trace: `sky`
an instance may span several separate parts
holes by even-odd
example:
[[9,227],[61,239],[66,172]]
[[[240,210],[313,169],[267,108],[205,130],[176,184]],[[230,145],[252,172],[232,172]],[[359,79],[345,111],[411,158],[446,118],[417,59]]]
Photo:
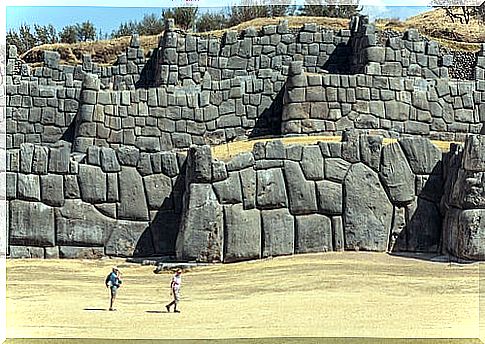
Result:
[[[117,29],[122,22],[141,20],[144,15],[151,14],[160,15],[163,7],[105,7],[83,6],[45,6],[41,7],[35,6],[10,6],[6,8],[7,16],[7,31],[11,29],[16,29],[23,24],[34,24],[44,25],[51,24],[58,30],[62,29],[64,26],[89,20],[99,30],[104,34],[110,34],[113,30]],[[429,8],[421,6],[391,6],[381,5],[379,6],[363,6],[363,13],[370,15],[371,20],[377,17],[396,18],[404,19],[408,17],[428,10]],[[212,11],[216,11],[222,9],[215,7],[199,8],[199,12]]]

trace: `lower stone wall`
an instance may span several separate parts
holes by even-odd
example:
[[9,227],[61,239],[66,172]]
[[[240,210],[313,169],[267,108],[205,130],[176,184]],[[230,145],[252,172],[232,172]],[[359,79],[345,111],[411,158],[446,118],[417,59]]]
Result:
[[285,145],[279,140],[255,143],[253,151],[240,154],[226,162],[212,159],[210,146],[192,146],[187,154],[170,152],[146,153],[125,145],[117,149],[90,147],[85,154],[71,152],[69,146],[51,147],[23,144],[20,149],[8,151],[7,194],[9,240],[8,255],[12,257],[55,258],[95,258],[105,256],[131,256],[174,255],[184,260],[229,262],[300,253],[348,250],[432,252],[442,252],[469,259],[483,259],[484,180],[485,160],[483,156],[485,136],[470,136],[463,151],[456,147],[444,154],[426,138],[403,138],[393,143],[383,145],[383,138],[346,131],[342,142],[322,142],[306,145]]
[[116,150],[91,146],[85,154],[71,153],[69,146],[54,148],[22,143],[20,150],[8,150],[7,195],[8,204],[9,252],[10,257],[62,257],[69,258],[84,257],[150,255],[174,255],[176,238],[181,214],[181,200],[184,189],[184,155],[168,152],[148,154],[131,147],[121,147]]
[[441,218],[439,207],[443,187],[442,152],[428,140],[423,138],[404,138],[395,143],[383,146],[382,137],[361,135],[354,132],[347,132],[343,142],[320,142],[315,145],[283,145],[281,141],[270,141],[266,143],[256,143],[252,152],[242,153],[226,162],[211,159],[209,147],[192,147],[188,155],[186,180],[188,184],[184,199],[184,214],[177,240],[177,257],[181,259],[228,262],[298,253],[348,250],[438,252],[441,238]]

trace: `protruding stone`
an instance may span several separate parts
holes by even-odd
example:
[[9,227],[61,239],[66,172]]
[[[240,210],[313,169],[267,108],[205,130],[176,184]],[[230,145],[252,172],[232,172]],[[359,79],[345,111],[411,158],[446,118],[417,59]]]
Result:
[[180,227],[180,231],[177,238],[176,249],[177,258],[187,260],[195,260],[203,262],[222,261],[223,235],[223,211],[222,207],[219,203],[211,185],[205,184],[192,183],[189,187],[187,198],[186,210]]
[[212,173],[212,157],[210,147],[206,145],[202,146],[191,146],[189,150],[188,158],[187,163],[187,180],[192,182],[199,183],[207,183],[211,181]]

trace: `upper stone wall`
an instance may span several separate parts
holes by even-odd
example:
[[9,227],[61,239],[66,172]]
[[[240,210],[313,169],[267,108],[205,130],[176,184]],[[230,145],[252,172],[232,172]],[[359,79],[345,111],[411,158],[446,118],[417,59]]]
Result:
[[483,133],[485,117],[485,81],[451,81],[447,79],[425,79],[418,77],[410,77],[390,76],[384,73],[377,74],[341,75],[325,75],[304,72],[301,63],[292,63],[291,74],[287,81],[283,101],[282,126],[282,134],[319,134],[326,132],[341,134],[344,130],[354,128],[365,132],[382,135],[386,137],[399,137],[409,135],[425,136],[433,139],[449,141],[464,141],[469,133]]
[[[386,47],[376,46],[375,29],[365,18],[353,19],[349,29],[336,32],[308,23],[299,30],[289,29],[287,22],[263,27],[260,31],[249,28],[240,33],[228,30],[222,38],[196,36],[175,31],[170,21],[158,48],[153,51],[150,59],[146,61],[137,36],[133,37],[130,45],[113,66],[96,65],[86,54],[80,66],[60,65],[58,53],[46,52],[44,66],[32,69],[19,60],[14,46],[9,49],[7,68],[7,148],[18,148],[23,142],[52,144],[60,140],[71,142],[76,150],[85,151],[90,144],[115,147],[124,144],[146,147],[148,141],[152,141],[148,150],[166,150],[174,148],[186,148],[191,144],[211,144],[227,142],[239,138],[285,133],[318,133],[339,134],[346,128],[378,129],[382,135],[406,134],[429,135],[434,138],[462,140],[467,132],[480,132],[482,108],[475,108],[483,99],[481,93],[485,87],[485,59],[483,48],[477,60],[476,83],[468,84],[459,81],[446,86],[446,66],[451,62],[449,57],[438,58],[435,43],[422,41],[415,31],[410,30],[402,38],[390,37]],[[332,114],[340,111],[342,119],[338,122],[331,117],[322,124],[312,120],[311,129],[293,131],[281,125],[284,85],[288,76],[287,92],[292,92],[290,65],[295,62],[301,63],[306,72],[322,75],[321,80],[331,79],[329,90],[320,90],[319,98],[330,96],[326,106],[332,108]],[[389,82],[399,94],[402,87],[408,93],[410,80],[403,87],[403,77],[415,79],[414,89],[431,89],[433,84],[445,85],[440,90],[448,88],[451,95],[441,94],[449,98],[444,102],[431,93],[426,96],[433,105],[433,109],[421,108],[414,115],[412,106],[408,117],[398,119],[414,121],[407,129],[383,115],[384,102],[394,99],[406,108],[410,101],[381,85]],[[353,80],[351,73],[365,73],[367,92],[356,94],[358,102],[370,100],[376,102],[368,114],[367,109],[357,109],[360,116],[347,115],[354,97],[345,80]],[[81,96],[83,81],[88,74],[96,75],[100,83],[93,94]],[[343,103],[336,108],[333,93],[338,94],[337,100]],[[294,119],[283,114],[283,121],[288,123]],[[429,116],[438,117],[444,111],[443,119],[430,120]],[[315,87],[307,90],[309,94],[317,91]],[[475,109],[470,107],[472,95]]]

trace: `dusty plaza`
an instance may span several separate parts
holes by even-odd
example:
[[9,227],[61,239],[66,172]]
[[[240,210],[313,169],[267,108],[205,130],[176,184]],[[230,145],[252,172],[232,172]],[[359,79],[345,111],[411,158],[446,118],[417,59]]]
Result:
[[[188,338],[329,337],[440,338],[479,338],[479,264],[460,264],[399,257],[380,253],[344,252],[283,257],[262,261],[200,267],[184,272],[180,314],[166,313],[164,306],[169,299],[170,271],[154,275],[153,267],[125,263],[121,260],[11,260],[7,262],[7,337],[14,338],[149,338],[183,339]],[[115,262],[122,271],[125,282],[118,295],[117,312],[107,312],[109,296],[104,284],[104,276]]]

